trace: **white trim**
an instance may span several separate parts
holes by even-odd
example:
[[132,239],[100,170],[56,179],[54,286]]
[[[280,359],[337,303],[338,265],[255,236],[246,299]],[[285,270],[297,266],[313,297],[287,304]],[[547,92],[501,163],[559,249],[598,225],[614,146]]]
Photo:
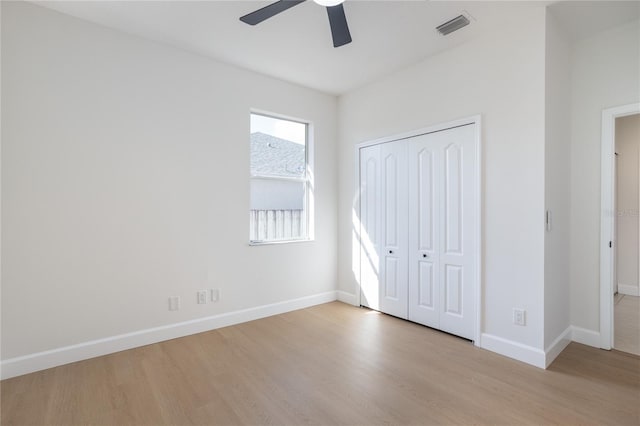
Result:
[[633,285],[619,284],[617,285],[618,289],[618,293],[626,295],[635,296],[640,296],[640,287],[637,286],[639,285]]
[[249,246],[259,246],[272,245],[285,244],[298,243],[313,242],[316,240],[309,238],[302,238],[298,239],[293,239],[271,240],[263,240],[265,241],[257,240],[250,240],[248,243]]
[[545,368],[546,366],[545,360],[546,356],[545,352],[540,349],[493,335],[484,333],[482,335],[482,348],[517,360],[541,368]]
[[615,119],[621,117],[640,113],[640,102],[627,105],[603,110],[602,115],[601,160],[601,225],[600,250],[600,347],[604,349],[611,349],[613,345],[613,290],[614,252],[609,245],[610,241],[614,246],[616,242],[615,233],[615,175]]
[[[482,116],[480,114],[430,126],[398,134],[356,144],[355,149],[355,174],[354,178],[355,186],[354,192],[356,196],[352,207],[360,212],[360,150],[367,147],[437,132],[468,125],[475,125],[476,165],[476,197],[474,201],[476,234],[476,249],[474,281],[475,288],[474,293],[476,314],[474,336],[474,345],[481,348],[482,330],[482,301],[482,260],[483,256],[482,247],[482,203],[483,195],[482,190],[483,186],[482,131]],[[356,275],[357,281],[357,293],[358,305],[362,304],[360,253],[358,251],[358,271]],[[358,230],[359,236],[362,230]]]
[[55,349],[4,360],[0,363],[1,379],[5,379],[49,368],[142,346],[216,329],[309,307],[337,300],[337,291],[330,291],[323,293],[304,297],[211,316],[147,329],[115,336],[90,341]]
[[306,137],[307,141],[306,150],[306,177],[307,183],[305,189],[305,206],[307,210],[306,230],[306,234],[310,240],[315,240],[315,220],[316,216],[315,209],[315,199],[316,201],[315,188],[316,184],[315,177],[315,124],[311,121],[307,121],[307,133]]
[[572,326],[570,326],[554,340],[545,351],[545,368],[547,368],[568,345],[572,340],[573,330]]
[[250,175],[249,179],[268,179],[286,181],[291,181],[305,183],[304,209],[305,215],[305,220],[301,221],[304,228],[302,234],[306,236],[302,239],[286,239],[274,241],[252,241],[249,235],[249,246],[268,245],[272,243],[288,243],[304,241],[305,242],[313,242],[315,239],[315,172],[314,168],[315,162],[315,129],[313,121],[254,108],[249,108],[249,130],[248,134],[250,137],[251,131],[251,116],[255,115],[299,123],[306,126],[305,156],[306,164],[306,173],[305,177],[301,179],[297,178],[277,177],[266,175]]
[[348,293],[344,291],[338,290],[337,293],[337,300],[342,302],[348,304],[355,306],[360,306],[360,302],[358,296],[354,294]]
[[284,176],[266,175],[257,175],[253,174],[255,175],[250,175],[250,179],[255,180],[285,181],[290,182],[305,183],[309,180],[306,178],[301,178]]
[[[360,169],[361,168],[360,161],[360,145],[354,146],[355,152],[355,161],[354,198],[352,205],[352,210],[350,213],[350,219],[352,235],[352,239],[350,247],[352,259],[352,270],[354,263],[358,265],[356,276],[357,284],[356,288],[357,292],[357,305],[362,307],[362,293],[361,284],[362,280],[361,261],[361,249],[357,251],[357,260],[352,257],[356,255],[353,249],[354,244],[353,237],[354,239],[353,233],[357,230],[353,229],[353,224],[355,212],[357,212],[359,217],[361,217],[361,206],[360,202],[361,198]],[[360,247],[360,240],[362,233],[362,225],[360,220],[358,220],[359,229],[357,231],[355,237]]]
[[594,347],[599,348],[601,343],[601,335],[599,332],[582,328],[576,326],[572,326],[572,341],[586,345]]
[[301,124],[313,124],[310,120],[294,116],[284,115],[286,114],[275,113],[271,111],[254,108],[249,109],[250,114],[254,114],[264,116],[268,118],[273,118],[300,123]]
[[599,347],[600,343],[600,333],[575,326],[570,326],[562,333],[543,351],[537,348],[526,345],[493,335],[487,334],[482,334],[482,348],[529,364],[537,367],[546,369],[567,346],[572,341],[594,347]]
[[477,115],[473,117],[476,128],[476,187],[476,191],[474,203],[476,223],[475,222],[476,238],[476,242],[475,275],[476,325],[474,345],[481,348],[481,338],[483,330],[483,314],[482,310],[483,306],[482,299],[482,278],[483,274],[482,265],[483,254],[482,249],[482,233],[483,191],[483,170],[482,165],[484,164],[482,156],[483,153],[481,140],[482,130],[482,124],[481,115]]
[[559,335],[544,351],[540,349],[507,339],[486,333],[482,334],[482,348],[517,360],[534,366],[540,368],[546,369],[568,345],[573,340],[574,332],[574,326],[569,326],[566,330]]
[[481,116],[480,114],[476,115],[430,126],[418,129],[372,140],[362,142],[356,145],[357,152],[361,148],[410,138],[426,134],[433,133],[457,127],[473,124],[480,124]]

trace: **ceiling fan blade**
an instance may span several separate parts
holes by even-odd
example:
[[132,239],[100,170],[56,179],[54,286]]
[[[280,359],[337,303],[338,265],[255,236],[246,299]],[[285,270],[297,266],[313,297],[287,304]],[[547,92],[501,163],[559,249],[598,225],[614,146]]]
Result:
[[327,7],[327,10],[332,34],[334,47],[338,47],[350,43],[352,40],[346,19],[343,4],[340,4],[336,6]]
[[284,11],[301,3],[306,0],[280,0],[241,17],[240,20],[250,25],[255,25]]

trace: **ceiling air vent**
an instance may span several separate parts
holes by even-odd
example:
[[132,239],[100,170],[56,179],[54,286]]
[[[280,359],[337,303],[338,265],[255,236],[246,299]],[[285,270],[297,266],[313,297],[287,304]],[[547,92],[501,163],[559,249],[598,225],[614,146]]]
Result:
[[439,25],[436,29],[441,35],[447,35],[451,33],[464,27],[470,23],[470,21],[465,15],[460,15],[443,24]]

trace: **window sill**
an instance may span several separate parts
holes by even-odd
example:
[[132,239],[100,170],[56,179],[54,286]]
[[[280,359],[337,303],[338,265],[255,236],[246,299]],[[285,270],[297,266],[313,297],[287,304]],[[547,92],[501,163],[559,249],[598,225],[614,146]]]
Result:
[[253,246],[274,245],[288,244],[295,243],[306,243],[316,241],[312,238],[309,238],[305,239],[286,240],[268,241],[249,241],[249,246]]

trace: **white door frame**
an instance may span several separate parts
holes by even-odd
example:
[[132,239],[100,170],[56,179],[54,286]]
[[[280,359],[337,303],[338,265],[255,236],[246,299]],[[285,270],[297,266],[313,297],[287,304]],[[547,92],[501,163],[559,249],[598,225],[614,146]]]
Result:
[[[482,228],[482,182],[483,170],[481,135],[482,134],[481,115],[476,115],[407,132],[360,143],[355,146],[355,191],[356,197],[354,204],[355,211],[360,212],[360,149],[370,146],[437,132],[466,125],[475,124],[476,183],[475,192],[475,199],[473,205],[474,210],[475,242],[474,275],[474,298],[476,314],[474,329],[474,345],[481,348],[482,322],[483,314],[482,307]],[[362,292],[361,286],[360,253],[360,248],[356,253],[352,253],[354,268],[357,264],[357,293],[355,299],[359,307],[363,304],[361,298]],[[361,236],[361,228],[356,231]]]
[[600,250],[600,347],[604,349],[613,349],[613,329],[614,325],[613,314],[613,283],[615,255],[613,248],[616,244],[615,227],[615,219],[616,213],[615,200],[615,122],[617,118],[640,113],[640,102],[627,105],[606,109],[602,113],[601,171],[601,227]]

